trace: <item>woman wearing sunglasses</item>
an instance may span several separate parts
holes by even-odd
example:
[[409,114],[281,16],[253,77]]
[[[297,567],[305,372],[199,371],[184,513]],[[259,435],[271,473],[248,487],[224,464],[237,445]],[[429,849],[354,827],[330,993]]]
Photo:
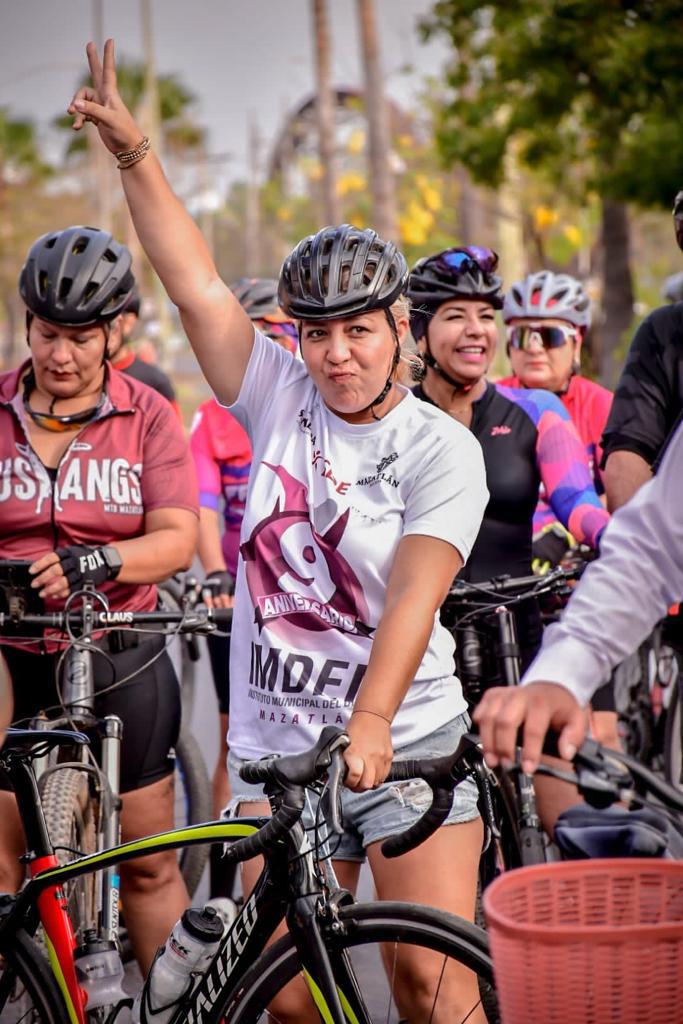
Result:
[[[501,574],[524,576],[531,574],[533,517],[542,483],[555,516],[580,541],[595,549],[609,517],[596,494],[584,448],[561,401],[547,391],[515,389],[491,383],[485,378],[499,342],[495,311],[503,308],[502,278],[496,273],[498,258],[493,250],[472,246],[451,249],[420,260],[411,273],[408,292],[412,304],[411,328],[426,366],[426,377],[414,392],[467,426],[480,441],[484,454],[490,498],[478,537],[462,577],[476,583]],[[529,664],[541,640],[541,620],[536,601],[527,601],[517,606],[516,617],[524,665]]]
[[[508,351],[513,374],[499,383],[515,388],[547,388],[559,397],[570,416],[585,447],[597,494],[604,495],[601,440],[612,403],[612,392],[580,375],[580,357],[582,344],[591,325],[591,303],[580,282],[570,275],[539,271],[512,285],[505,297],[503,311],[506,328]],[[533,564],[545,570],[559,563],[574,540],[560,522],[542,489],[534,517]],[[592,732],[603,745],[619,748],[618,723],[615,703],[614,684],[611,680],[597,691],[592,700]]]
[[[585,446],[597,494],[603,495],[604,487],[600,465],[602,458],[601,439],[612,403],[612,392],[580,375],[580,358],[582,345],[591,323],[591,303],[580,282],[571,276],[544,270],[530,274],[523,280],[512,285],[505,297],[503,315],[506,326],[508,351],[513,375],[499,382],[514,388],[543,388],[558,395],[569,414]],[[534,561],[548,568],[561,560],[571,542],[542,492],[534,519]]]

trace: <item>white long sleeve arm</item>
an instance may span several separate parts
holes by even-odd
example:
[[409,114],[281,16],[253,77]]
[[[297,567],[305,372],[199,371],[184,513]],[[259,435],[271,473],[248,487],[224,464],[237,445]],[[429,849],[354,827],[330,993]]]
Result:
[[600,558],[587,569],[560,622],[548,628],[538,655],[524,676],[522,685],[537,681],[553,682],[564,686],[584,705],[608,678],[611,670],[640,644],[671,605],[683,598],[683,426],[674,435],[656,476],[614,515],[602,539]]

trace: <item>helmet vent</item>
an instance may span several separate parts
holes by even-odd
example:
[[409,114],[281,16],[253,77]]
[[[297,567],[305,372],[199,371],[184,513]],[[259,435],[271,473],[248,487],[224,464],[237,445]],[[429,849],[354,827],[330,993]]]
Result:
[[58,235],[57,237],[56,235],[51,238],[45,243],[45,248],[48,249],[52,249],[55,245],[57,241]]
[[84,293],[83,302],[85,303],[89,302],[91,298],[95,295],[98,290],[98,284],[94,282],[90,282],[87,286]]
[[64,277],[60,280],[59,287],[59,293],[58,298],[60,302],[64,302],[68,297],[73,282],[71,278]]
[[45,270],[40,271],[38,276],[39,282],[39,287],[40,295],[44,298],[47,292],[48,284],[48,275]]
[[105,250],[102,258],[108,262],[113,263],[117,263],[117,255],[109,248]]
[[74,243],[72,249],[72,254],[78,255],[84,252],[88,245],[89,241],[88,237],[80,236]]

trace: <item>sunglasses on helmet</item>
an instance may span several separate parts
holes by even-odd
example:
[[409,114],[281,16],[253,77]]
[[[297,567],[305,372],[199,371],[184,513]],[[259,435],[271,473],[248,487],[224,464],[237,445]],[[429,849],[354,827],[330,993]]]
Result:
[[563,347],[570,339],[576,338],[576,328],[538,324],[540,325],[514,325],[507,328],[507,337],[510,347],[517,350],[527,350],[533,339],[539,340],[544,349],[555,349]]
[[459,273],[477,269],[486,274],[492,273],[498,265],[498,256],[496,252],[487,248],[476,246],[468,246],[464,247],[457,247],[446,250],[436,256],[434,261],[438,268],[447,273]]

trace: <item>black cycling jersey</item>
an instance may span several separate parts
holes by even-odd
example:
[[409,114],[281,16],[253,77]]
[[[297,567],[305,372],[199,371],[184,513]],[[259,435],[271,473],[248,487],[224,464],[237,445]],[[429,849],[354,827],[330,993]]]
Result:
[[683,302],[655,309],[640,325],[634,337],[615,393],[611,410],[603,436],[603,467],[610,452],[620,450],[633,451],[652,465],[657,462],[683,411]]
[[[460,575],[467,581],[480,582],[497,575],[526,576],[531,575],[533,514],[537,504],[541,479],[537,453],[537,427],[524,408],[499,391],[488,382],[483,396],[472,404],[472,420],[470,428],[482,446],[490,496],[478,536],[468,560]],[[431,401],[419,385],[413,392],[421,399]]]
[[132,361],[127,365],[116,367],[122,371],[154,389],[172,403],[176,402],[175,390],[168,375],[156,366],[146,362],[135,355]]

